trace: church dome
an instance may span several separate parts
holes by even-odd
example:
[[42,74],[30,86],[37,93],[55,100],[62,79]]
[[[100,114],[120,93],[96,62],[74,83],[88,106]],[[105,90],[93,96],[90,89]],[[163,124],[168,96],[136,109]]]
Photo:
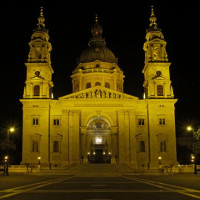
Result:
[[104,62],[113,63],[117,63],[117,59],[113,53],[110,49],[106,47],[106,43],[104,38],[102,36],[103,29],[102,28],[98,23],[98,21],[97,16],[95,22],[95,23],[91,30],[92,36],[89,41],[88,45],[90,46],[84,50],[81,54],[79,58],[79,63],[82,63],[93,62],[97,60]]
[[104,62],[113,63],[117,63],[117,59],[113,53],[110,49],[104,46],[90,46],[81,53],[79,60],[80,63],[84,63],[91,62],[98,60]]

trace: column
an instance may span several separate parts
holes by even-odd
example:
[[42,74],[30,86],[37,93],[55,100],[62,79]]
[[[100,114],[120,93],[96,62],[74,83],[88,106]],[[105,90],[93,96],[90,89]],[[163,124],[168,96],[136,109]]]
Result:
[[69,114],[69,160],[70,164],[80,164],[80,111],[78,110],[71,110]]
[[62,112],[63,128],[62,127],[63,134],[62,132],[63,137],[61,146],[62,150],[61,148],[62,156],[62,165],[64,166],[69,165],[69,112],[71,111],[67,110],[63,110]]
[[131,156],[130,151],[130,123],[129,114],[128,110],[125,111],[124,124],[124,135],[125,145],[124,149],[125,153],[125,162],[128,164],[130,164],[130,154]]
[[111,133],[111,142],[112,152],[111,163],[117,163],[116,156],[118,157],[117,146],[117,140],[116,136],[117,138],[117,133]]
[[87,152],[88,154],[87,147],[87,133],[81,133],[81,156],[83,156],[83,163],[87,163],[88,161],[88,157]]
[[126,155],[125,150],[126,152],[126,148],[125,131],[125,110],[119,110],[117,111],[118,123],[118,157],[119,163],[125,163],[125,159]]
[[135,111],[133,110],[128,110],[129,115],[129,119],[130,125],[129,123],[130,130],[129,128],[130,134],[129,141],[130,157],[130,163],[135,169],[137,166],[136,152],[136,148],[137,144],[135,134],[136,136],[135,131],[136,131],[135,126]]

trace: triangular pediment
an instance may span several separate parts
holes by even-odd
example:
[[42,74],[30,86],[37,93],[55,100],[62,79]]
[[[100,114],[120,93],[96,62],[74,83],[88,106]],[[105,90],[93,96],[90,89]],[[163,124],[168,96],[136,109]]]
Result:
[[110,89],[100,86],[96,86],[91,88],[90,88],[77,92],[58,98],[61,99],[133,99],[137,100],[139,98],[137,97],[120,92]]

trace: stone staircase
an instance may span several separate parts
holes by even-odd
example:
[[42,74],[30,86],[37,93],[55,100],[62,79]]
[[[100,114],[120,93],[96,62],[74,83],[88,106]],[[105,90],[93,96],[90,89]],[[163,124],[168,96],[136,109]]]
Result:
[[128,175],[147,174],[158,174],[159,172],[159,170],[136,170],[129,167],[123,165],[111,164],[81,164],[83,165],[76,166],[69,169],[69,173],[81,177],[94,177],[92,176],[99,177],[115,177],[124,175]]
[[[73,166],[66,168],[55,168],[51,169],[39,168],[34,168],[32,172],[30,173],[29,171],[29,174],[36,175],[34,174],[41,175],[74,175],[80,177],[116,177],[124,175],[132,175],[157,174],[161,174],[161,173],[158,169],[156,170],[133,169],[132,168],[125,165],[111,164],[80,164],[82,165]],[[13,170],[11,167],[10,172],[20,172],[15,170]],[[23,173],[28,173],[25,167]]]

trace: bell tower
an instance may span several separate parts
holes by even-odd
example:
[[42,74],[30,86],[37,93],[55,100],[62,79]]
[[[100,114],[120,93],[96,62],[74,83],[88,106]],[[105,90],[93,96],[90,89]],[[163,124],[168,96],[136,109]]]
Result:
[[164,37],[161,30],[158,26],[156,20],[157,22],[157,19],[154,13],[154,9],[152,5],[151,10],[151,12],[149,28],[147,30],[146,37],[146,41],[143,48],[145,53],[145,64],[144,68],[142,72],[144,73],[144,82],[143,87],[144,85],[145,98],[174,98],[173,89],[171,83],[170,76],[170,72],[169,68],[171,64],[168,60],[168,58],[166,50],[166,46],[167,42],[164,39]]
[[52,49],[51,43],[49,41],[49,35],[44,23],[45,19],[43,15],[43,7],[41,7],[40,11],[40,15],[38,18],[38,22],[36,30],[35,28],[34,30],[29,43],[30,50],[28,55],[28,59],[26,63],[25,64],[27,69],[26,84],[25,88],[24,89],[24,93],[23,98],[51,98],[52,94],[52,89],[53,85],[52,78],[53,70],[51,64],[50,54]]

